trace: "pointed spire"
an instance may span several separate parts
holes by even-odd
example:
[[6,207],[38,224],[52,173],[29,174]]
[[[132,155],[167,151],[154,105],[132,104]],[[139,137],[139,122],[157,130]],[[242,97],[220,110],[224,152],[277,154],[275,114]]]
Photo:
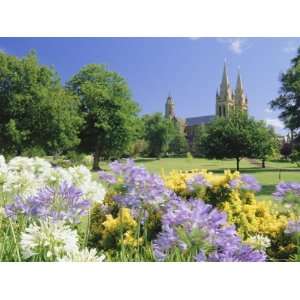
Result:
[[226,61],[225,59],[224,64],[223,73],[221,87],[222,89],[222,87],[227,89],[229,85],[229,81],[227,73],[227,68]]
[[237,83],[236,82],[235,97],[235,105],[241,109],[247,111],[248,101],[247,97],[244,90],[243,84],[240,73],[240,68],[238,68]]
[[243,85],[240,73],[240,68],[238,68],[238,73],[237,80],[236,91],[244,92],[242,91],[244,91],[243,86]]
[[232,94],[230,86],[230,83],[228,78],[227,69],[226,61],[225,60],[224,65],[222,79],[222,81],[220,87],[220,95],[221,101],[232,101]]

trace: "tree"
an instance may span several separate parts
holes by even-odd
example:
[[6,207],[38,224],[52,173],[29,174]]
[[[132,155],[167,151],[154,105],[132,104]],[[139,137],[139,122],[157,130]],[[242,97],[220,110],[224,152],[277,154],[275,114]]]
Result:
[[173,121],[174,130],[173,131],[173,136],[170,141],[168,152],[175,153],[173,154],[179,155],[186,154],[188,150],[188,143],[183,129],[181,126],[181,124],[175,121]]
[[71,91],[79,97],[81,104],[80,108],[85,120],[85,125],[82,129],[80,135],[81,139],[80,150],[87,152],[93,152],[94,156],[93,169],[98,169],[99,165],[100,157],[107,158],[113,157],[117,158],[127,151],[130,145],[137,137],[137,128],[139,124],[137,115],[138,111],[138,106],[133,100],[125,79],[115,72],[109,71],[102,65],[93,64],[83,67],[67,84],[67,89]]
[[255,138],[253,134],[256,128],[256,124],[254,119],[249,117],[246,112],[234,111],[226,118],[217,118],[208,125],[207,130],[207,134],[203,141],[203,148],[207,157],[220,159],[227,158],[236,158],[236,169],[239,170],[239,165],[241,157],[252,157],[254,154],[256,149],[254,143]]
[[79,114],[79,100],[68,92],[64,90],[57,75],[54,70],[39,64],[36,56],[33,52],[21,59],[0,52],[0,151],[14,155],[19,155],[24,152],[30,152],[30,149],[39,149],[44,152],[50,154],[60,153],[75,147],[79,144],[79,128],[83,121]]
[[281,147],[280,150],[280,154],[283,155],[286,160],[288,159],[288,158],[292,153],[292,147],[291,143],[284,142]]
[[156,113],[152,115],[144,115],[143,119],[145,126],[145,139],[148,143],[148,147],[149,155],[155,157],[160,157],[160,155],[167,152],[170,143],[174,136],[176,130],[175,129],[173,121],[164,117],[161,113]]
[[169,147],[169,151],[177,155],[186,154],[188,150],[188,144],[185,136],[181,133],[177,133],[173,139],[171,141]]
[[203,141],[205,139],[206,133],[206,127],[203,125],[198,125],[193,128],[193,136],[191,144],[191,150],[192,154],[196,157],[200,157],[204,155],[204,151],[203,146],[204,146]]
[[260,122],[256,122],[257,126],[254,132],[253,133],[255,138],[254,139],[255,144],[254,144],[256,149],[254,153],[254,157],[257,158],[261,159],[262,163],[262,168],[265,168],[265,162],[267,158],[271,156],[277,154],[275,153],[279,151],[279,143],[278,138],[272,127],[267,127],[265,123],[266,122],[261,121]]
[[279,117],[284,123],[286,127],[290,129],[292,133],[297,133],[299,136],[300,122],[300,48],[299,48],[296,56],[291,62],[291,66],[286,72],[281,74],[280,79],[282,85],[279,94],[277,98],[271,101],[271,108],[281,110]]

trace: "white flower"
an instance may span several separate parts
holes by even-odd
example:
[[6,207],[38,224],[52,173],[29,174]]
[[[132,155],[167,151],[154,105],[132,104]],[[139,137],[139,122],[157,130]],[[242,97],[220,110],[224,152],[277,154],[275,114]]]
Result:
[[34,223],[27,227],[25,231],[21,235],[21,241],[20,243],[23,257],[27,259],[34,256],[38,256],[42,260],[46,258],[51,261],[54,261],[64,256],[74,252],[78,252],[78,237],[77,232],[73,230],[68,226],[63,224],[63,222],[51,223],[53,222],[49,221],[42,221],[39,225]]
[[81,165],[80,166],[72,167],[69,168],[68,171],[71,176],[73,184],[76,186],[79,186],[84,185],[92,180],[92,176],[90,171],[85,166]]
[[72,179],[72,183],[83,192],[85,198],[91,201],[92,202],[102,202],[105,196],[106,191],[105,190],[101,183],[97,182],[96,181],[92,179],[92,175],[90,171],[84,166],[80,165],[82,166],[72,167],[68,169],[68,170]]
[[71,253],[58,260],[61,262],[103,262],[105,259],[105,255],[97,256],[97,252],[96,249],[90,249],[85,248],[85,249],[75,252]]
[[60,167],[56,167],[51,169],[48,175],[49,176],[45,178],[45,182],[47,185],[54,186],[58,186],[64,182],[68,183],[69,185],[72,184],[72,178],[68,171],[68,170],[65,169]]
[[246,241],[246,243],[251,246],[255,249],[260,250],[267,250],[265,249],[271,246],[271,242],[269,238],[265,236],[261,235],[258,235],[260,234],[249,237]]
[[84,197],[92,202],[102,202],[106,192],[103,186],[98,181],[94,180],[92,174],[87,167],[83,166],[72,167],[67,169],[60,167],[52,167],[50,163],[44,159],[37,157],[33,158],[21,157],[15,157],[6,164],[4,157],[0,155],[0,186],[2,186],[4,193],[7,193],[10,198],[14,198],[17,195],[25,197],[36,194],[38,190],[47,186],[57,188],[64,182],[69,185],[73,185],[82,191]]
[[106,192],[104,188],[101,184],[100,182],[92,181],[89,182],[82,186],[80,186],[78,187],[82,190],[85,197],[92,202],[101,203],[104,199]]

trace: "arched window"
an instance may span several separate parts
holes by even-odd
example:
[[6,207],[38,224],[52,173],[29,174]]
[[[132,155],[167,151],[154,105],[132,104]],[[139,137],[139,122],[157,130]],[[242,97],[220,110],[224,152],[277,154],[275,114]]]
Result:
[[223,105],[223,115],[225,118],[226,114],[225,109],[225,105]]
[[222,114],[222,108],[223,107],[219,106],[219,115],[221,118]]

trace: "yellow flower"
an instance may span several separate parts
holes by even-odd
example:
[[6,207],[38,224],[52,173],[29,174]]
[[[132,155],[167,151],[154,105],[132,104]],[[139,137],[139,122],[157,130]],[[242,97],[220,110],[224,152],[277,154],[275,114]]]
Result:
[[133,237],[133,232],[130,230],[128,230],[124,235],[123,242],[125,246],[137,247],[138,245],[142,245],[143,243],[143,239],[142,237],[138,239],[138,240]]
[[136,228],[137,224],[137,223],[133,218],[130,213],[130,209],[126,208],[121,208],[119,212],[117,217],[115,218],[110,214],[106,216],[106,220],[102,223],[104,227],[103,234],[104,237],[106,237],[110,234],[112,234],[117,231],[123,228],[123,230],[128,229],[132,229]]

